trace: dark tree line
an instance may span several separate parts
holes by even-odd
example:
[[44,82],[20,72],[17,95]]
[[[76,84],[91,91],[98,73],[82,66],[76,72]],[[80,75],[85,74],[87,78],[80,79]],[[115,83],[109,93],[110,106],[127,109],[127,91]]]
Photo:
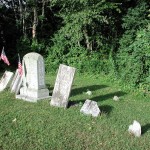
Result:
[[[125,1],[117,0],[0,0],[0,49],[4,46],[7,54],[13,64],[12,66],[15,67],[17,63],[17,53],[20,53],[21,57],[28,52],[33,51],[40,53],[45,57],[46,67],[47,71],[56,69],[60,63],[63,63],[74,66],[81,72],[88,71],[95,73],[104,72],[124,81],[129,81],[133,86],[137,85],[147,89],[149,88],[150,76],[150,63],[149,59],[150,53],[150,4],[149,0],[123,0]],[[6,68],[5,64],[0,63],[0,68]]]

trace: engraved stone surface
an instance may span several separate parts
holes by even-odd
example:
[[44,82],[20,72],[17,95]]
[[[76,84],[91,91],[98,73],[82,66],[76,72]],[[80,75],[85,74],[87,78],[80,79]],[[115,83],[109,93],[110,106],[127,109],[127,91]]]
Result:
[[81,112],[84,114],[89,115],[93,115],[91,116],[96,117],[100,114],[100,110],[97,104],[97,102],[89,100],[90,99],[87,99],[82,107],[80,111]]
[[67,108],[68,104],[68,99],[70,94],[73,81],[75,73],[75,68],[71,67],[61,64],[60,64],[56,79],[54,88],[51,99],[50,105],[61,107]]
[[13,76],[13,72],[5,71],[5,72],[2,77],[0,81],[0,91],[2,91],[9,86],[9,84]]
[[46,87],[45,82],[45,67],[43,58],[40,54],[33,52],[26,54],[23,58],[23,71],[22,84],[23,88],[22,86],[20,90],[20,95],[16,95],[16,99],[17,98],[32,102],[37,102],[37,100],[48,98],[50,97],[49,95],[49,91]]
[[22,75],[21,77],[18,71],[18,69],[17,69],[13,78],[12,82],[10,86],[11,93],[15,92],[13,93],[18,94],[19,94],[19,91],[21,87],[22,83]]

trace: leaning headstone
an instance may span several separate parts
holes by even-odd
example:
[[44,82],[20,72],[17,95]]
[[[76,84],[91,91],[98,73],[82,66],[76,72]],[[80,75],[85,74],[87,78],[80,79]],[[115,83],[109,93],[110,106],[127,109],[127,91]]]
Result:
[[128,132],[136,137],[140,137],[141,135],[141,126],[139,122],[135,120],[134,120],[132,125],[129,126]]
[[68,99],[70,94],[73,81],[75,73],[75,68],[71,67],[61,64],[60,64],[56,79],[54,88],[51,99],[50,105],[54,106],[67,108],[68,104]]
[[2,77],[0,81],[0,91],[2,91],[9,86],[11,80],[13,76],[13,72],[7,71],[6,70]]
[[10,89],[11,89],[15,81],[18,74],[18,70],[17,68],[14,76],[13,75],[12,81],[10,85]]
[[91,116],[96,117],[100,114],[100,110],[97,104],[97,102],[89,100],[88,98],[83,105],[80,111],[82,113],[86,115],[93,115]]
[[22,83],[22,76],[19,74],[18,69],[17,69],[13,78],[12,82],[10,86],[11,93],[19,94],[19,91],[21,87]]
[[45,82],[45,67],[43,58],[40,54],[33,52],[26,54],[23,58],[23,68],[22,83],[22,87],[20,89],[20,95],[16,95],[16,98],[21,99],[32,102],[37,102],[37,100],[45,99],[50,97],[49,95],[49,91],[46,87]]

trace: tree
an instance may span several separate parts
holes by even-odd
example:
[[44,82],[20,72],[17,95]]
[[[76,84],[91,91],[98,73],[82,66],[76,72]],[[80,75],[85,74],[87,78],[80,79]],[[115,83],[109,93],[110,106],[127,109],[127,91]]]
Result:
[[149,39],[150,41],[149,16],[149,4],[146,0],[144,1],[139,1],[141,0],[137,1],[137,5],[133,8],[128,9],[128,10],[127,14],[123,17],[123,22],[122,27],[123,27],[125,31],[121,39],[120,40],[120,45],[117,57],[117,65],[119,76],[124,80],[129,82],[134,86],[138,86],[146,82],[146,78],[149,76],[150,72],[149,73],[150,65],[149,58],[150,50]]
[[64,34],[64,37],[67,37],[71,42],[80,46],[82,46],[91,51],[99,50],[104,44],[110,37],[109,38],[109,33],[108,26],[112,26],[113,22],[113,18],[112,13],[114,11],[119,11],[118,7],[118,3],[111,2],[103,0],[102,1],[96,0],[72,0],[74,1],[66,0],[52,0],[51,3],[56,7],[60,7],[59,16],[63,18],[63,22],[64,26],[63,26],[58,34]]

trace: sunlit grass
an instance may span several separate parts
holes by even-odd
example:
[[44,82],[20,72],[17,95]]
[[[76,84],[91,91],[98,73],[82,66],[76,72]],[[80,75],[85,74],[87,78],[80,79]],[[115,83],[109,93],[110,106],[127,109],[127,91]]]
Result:
[[[128,150],[132,149],[139,150],[150,150],[150,104],[149,97],[146,98],[142,97],[136,97],[134,93],[130,93],[124,90],[116,84],[108,81],[105,77],[101,76],[79,75],[77,74],[73,83],[69,106],[67,109],[60,108],[49,106],[50,99],[40,101],[36,103],[32,103],[16,99],[14,94],[11,94],[8,89],[0,93],[0,150],[42,150],[46,149],[50,150],[93,150],[97,149],[110,150]],[[80,111],[82,105],[87,98],[97,102],[102,112],[99,117],[95,118],[81,114]],[[128,127],[135,119],[140,122],[142,126],[142,135],[140,138],[136,138],[128,134]],[[52,94],[52,90],[55,82],[56,75],[47,75],[46,80],[47,85],[50,90],[50,94]],[[120,96],[120,101],[116,102],[112,100],[114,95]],[[87,89],[93,92],[91,96],[86,95]]]

